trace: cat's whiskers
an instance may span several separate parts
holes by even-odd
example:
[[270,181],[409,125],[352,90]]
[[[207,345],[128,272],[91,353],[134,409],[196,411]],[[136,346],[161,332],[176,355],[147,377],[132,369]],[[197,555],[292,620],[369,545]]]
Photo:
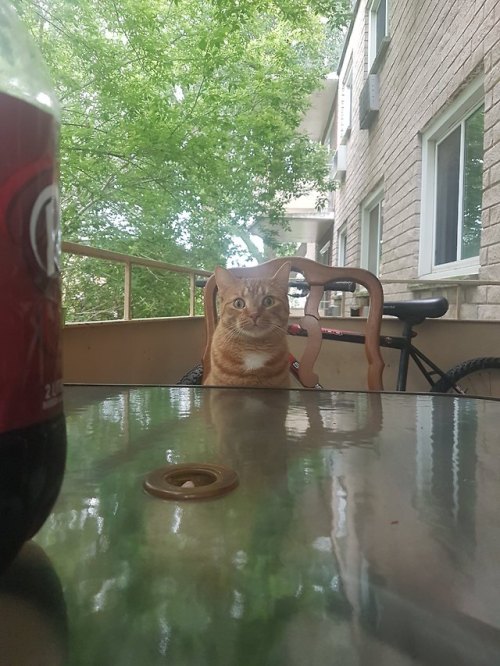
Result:
[[238,338],[241,336],[241,332],[239,330],[236,326],[231,326],[229,327],[225,327],[224,330],[223,338],[225,343],[229,343]]
[[287,335],[288,332],[286,328],[280,325],[273,322],[271,322],[270,325],[272,332],[279,332],[280,334]]

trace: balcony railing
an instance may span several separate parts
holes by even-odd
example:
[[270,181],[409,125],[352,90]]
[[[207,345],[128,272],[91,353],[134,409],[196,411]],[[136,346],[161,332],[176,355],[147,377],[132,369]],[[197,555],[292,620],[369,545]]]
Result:
[[195,316],[195,302],[196,290],[195,281],[197,276],[210,276],[210,272],[200,269],[193,269],[163,262],[124,254],[69,242],[62,242],[62,249],[64,253],[102,260],[124,265],[123,302],[123,320],[132,320],[132,267],[140,267],[184,275],[188,276],[190,293],[189,298],[189,316]]
[[[132,267],[139,267],[184,275],[189,278],[189,317],[195,316],[196,290],[195,280],[197,276],[206,277],[210,275],[210,271],[189,268],[168,263],[124,254],[69,242],[63,242],[62,249],[64,253],[122,264],[124,268],[123,295],[123,320],[132,320]],[[464,296],[465,290],[485,286],[500,286],[500,281],[467,279],[428,281],[413,279],[404,279],[394,280],[380,279],[383,286],[395,287],[397,291],[408,292],[412,294],[416,292],[455,291],[455,299],[450,298],[450,310],[448,318],[459,320],[464,318],[461,315],[461,305],[467,302]],[[345,317],[350,315],[350,306],[367,305],[362,291],[354,294],[340,293],[332,298],[331,302],[335,306],[329,314],[336,316]],[[411,298],[411,295],[397,298]],[[390,295],[387,300],[392,300]]]

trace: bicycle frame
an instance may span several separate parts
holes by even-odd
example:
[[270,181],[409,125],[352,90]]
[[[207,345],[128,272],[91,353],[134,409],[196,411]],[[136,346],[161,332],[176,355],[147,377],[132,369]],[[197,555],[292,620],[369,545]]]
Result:
[[[411,323],[405,323],[402,336],[380,336],[380,347],[400,350],[400,357],[396,391],[406,391],[409,360],[411,357],[416,365],[431,387],[435,382],[434,376],[443,377],[446,373],[441,369],[412,343],[412,338],[418,335],[413,331]],[[356,332],[336,329],[321,328],[323,339],[360,344],[364,344],[365,340],[364,334]],[[307,333],[297,324],[290,324],[288,328],[288,333],[293,336],[306,337]],[[290,354],[290,367],[293,374],[298,377],[297,371],[299,366],[297,359]]]

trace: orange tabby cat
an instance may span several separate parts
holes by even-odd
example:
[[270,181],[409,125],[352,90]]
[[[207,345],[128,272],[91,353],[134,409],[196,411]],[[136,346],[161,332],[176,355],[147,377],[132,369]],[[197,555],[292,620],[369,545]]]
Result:
[[288,261],[276,273],[272,278],[237,278],[224,268],[216,267],[215,274],[219,295],[219,320],[212,340],[210,356],[211,364],[210,371],[203,383],[207,385],[275,387],[289,387],[288,350],[286,333],[289,314],[288,291],[288,282],[291,265]]

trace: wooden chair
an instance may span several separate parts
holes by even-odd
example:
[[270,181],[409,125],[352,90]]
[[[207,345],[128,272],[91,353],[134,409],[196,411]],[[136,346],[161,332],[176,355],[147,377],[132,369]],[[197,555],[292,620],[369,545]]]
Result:
[[[310,286],[310,291],[305,304],[304,315],[299,323],[308,333],[307,344],[300,360],[299,378],[304,386],[312,388],[318,384],[318,376],[314,371],[314,366],[322,344],[322,337],[318,309],[324,292],[323,285],[333,280],[351,281],[363,286],[369,291],[370,305],[366,326],[365,352],[368,364],[367,383],[368,390],[383,390],[382,375],[384,366],[379,343],[383,302],[383,292],[381,284],[375,275],[365,269],[346,267],[330,267],[305,258],[292,256],[274,259],[257,266],[233,268],[229,269],[236,277],[272,277],[283,263],[290,261],[292,265],[292,271],[296,271],[303,275]],[[204,292],[204,302],[206,326],[206,346],[203,358],[204,378],[208,375],[210,368],[210,345],[217,322],[216,295],[217,287],[214,274],[208,280]]]

